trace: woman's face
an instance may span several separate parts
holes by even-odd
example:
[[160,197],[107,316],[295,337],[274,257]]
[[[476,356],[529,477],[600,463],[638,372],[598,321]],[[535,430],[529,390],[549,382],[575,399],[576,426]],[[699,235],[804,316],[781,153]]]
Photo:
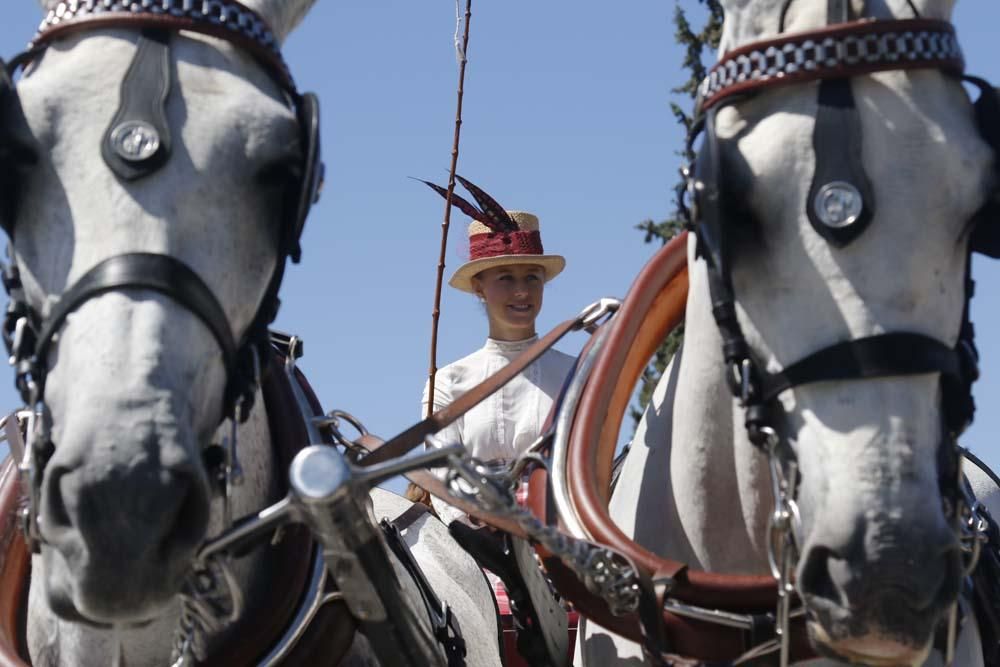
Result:
[[484,300],[489,320],[491,337],[500,340],[520,340],[535,335],[535,322],[542,305],[545,276],[544,270],[541,266],[532,264],[509,265],[485,270],[472,279],[476,294]]

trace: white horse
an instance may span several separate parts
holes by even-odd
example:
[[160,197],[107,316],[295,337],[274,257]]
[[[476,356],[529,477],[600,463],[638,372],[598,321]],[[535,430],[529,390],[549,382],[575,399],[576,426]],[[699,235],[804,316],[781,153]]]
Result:
[[[39,511],[41,554],[33,557],[28,622],[28,647],[34,665],[164,665],[169,659],[180,608],[177,597],[199,545],[226,527],[201,452],[227,432],[222,422],[227,377],[216,337],[192,311],[159,292],[134,287],[92,296],[70,314],[51,347],[45,391],[54,448],[44,470]],[[101,158],[102,138],[119,105],[119,90],[135,53],[139,30],[103,27],[73,34],[54,42],[27,70],[17,87],[31,136],[19,138],[37,147],[37,160],[20,168],[12,245],[29,305],[45,317],[59,296],[95,265],[117,254],[142,252],[173,256],[190,267],[216,296],[235,339],[240,340],[253,319],[278,262],[277,238],[284,214],[289,165],[302,163],[299,124],[278,83],[258,61],[230,42],[187,32],[172,35],[168,65],[173,81],[166,103],[166,119],[173,136],[172,154],[159,171],[138,180],[119,180]],[[436,520],[421,518],[404,534],[434,587],[454,611],[467,641],[469,665],[498,665],[497,627],[490,590],[480,570]],[[263,399],[258,395],[253,413],[238,431],[244,480],[231,499],[233,517],[252,513],[275,501],[286,470],[276,467]],[[289,585],[284,572],[273,572],[271,550],[263,549],[237,562],[236,573],[249,616],[258,612],[269,591]],[[271,27],[280,43],[303,18],[315,0],[244,0]],[[410,505],[390,494],[374,492],[375,516],[394,516]],[[242,617],[225,634],[247,642],[255,637],[240,634],[252,619]]]
[[[883,72],[851,80],[864,139],[862,160],[878,204],[873,220],[855,241],[838,249],[812,229],[804,209],[815,161],[812,140],[817,107],[816,82],[769,89],[718,110],[715,130],[723,143],[721,160],[728,165],[726,187],[739,195],[759,227],[738,236],[731,263],[739,322],[754,353],[772,373],[832,343],[898,330],[921,333],[953,346],[959,335],[970,218],[983,203],[992,184],[993,155],[978,133],[969,100],[959,81],[934,70]],[[942,509],[936,456],[942,437],[942,392],[936,372],[919,375],[805,384],[780,394],[780,434],[792,447],[800,469],[801,553],[796,572],[796,587],[809,606],[812,642],[852,662],[871,665],[941,665],[941,652],[932,649],[934,630],[942,625],[958,590],[959,545]],[[708,571],[768,575],[767,528],[773,502],[766,456],[751,444],[744,426],[744,413],[725,380],[720,331],[712,316],[706,262],[696,257],[693,238],[688,253],[691,270],[684,348],[665,373],[641,421],[609,509],[622,530],[648,549]],[[721,55],[746,43],[778,35],[783,12],[785,32],[808,31],[827,25],[826,0],[723,0],[725,16]],[[640,647],[589,623],[577,648],[586,665],[637,664],[643,659]],[[853,4],[854,12],[877,18],[911,18],[914,7],[924,18],[950,19],[953,0],[890,0]],[[955,664],[967,667],[983,664],[974,619],[966,617]],[[753,223],[741,218],[727,222],[735,228]]]

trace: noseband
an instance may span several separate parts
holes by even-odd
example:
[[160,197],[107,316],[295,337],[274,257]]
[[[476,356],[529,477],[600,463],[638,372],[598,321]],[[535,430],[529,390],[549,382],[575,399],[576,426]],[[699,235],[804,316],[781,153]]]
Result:
[[[171,36],[182,29],[226,40],[249,52],[269,73],[298,117],[302,158],[293,170],[294,182],[285,194],[285,210],[274,273],[249,328],[237,342],[222,305],[207,285],[190,267],[168,254],[130,253],[113,256],[94,266],[64,292],[45,317],[28,303],[14,259],[4,268],[3,281],[11,299],[3,323],[4,340],[16,369],[16,385],[24,402],[36,412],[21,468],[31,494],[24,518],[25,530],[36,551],[40,536],[37,517],[38,497],[45,463],[52,453],[44,395],[49,353],[69,315],[91,299],[116,290],[144,290],[163,294],[196,316],[209,329],[219,346],[227,376],[223,417],[243,421],[248,417],[259,382],[260,360],[269,356],[267,328],[279,310],[278,293],[288,257],[297,262],[301,255],[300,236],[310,208],[320,195],[324,170],[320,155],[318,98],[312,93],[299,94],[283,59],[276,38],[261,17],[235,0],[147,0],[141,3],[110,0],[74,0],[59,3],[43,20],[27,51],[0,68],[0,101],[4,106],[4,117],[24,118],[11,78],[17,69],[31,62],[56,40],[85,31],[112,28],[126,28],[141,31],[134,57],[121,85],[121,104],[105,133],[100,150],[107,165],[124,183],[153,174],[170,159],[171,135],[164,108],[174,85],[169,64]],[[10,238],[17,239],[12,219],[3,220]]]

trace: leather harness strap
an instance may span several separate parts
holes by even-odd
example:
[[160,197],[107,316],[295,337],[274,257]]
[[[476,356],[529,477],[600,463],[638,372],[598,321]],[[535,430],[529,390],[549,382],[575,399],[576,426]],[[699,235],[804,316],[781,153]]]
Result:
[[[935,339],[921,334],[905,332],[894,332],[845,341],[824,348],[776,373],[763,372],[760,379],[761,401],[768,402],[787,389],[813,382],[862,379],[900,375],[928,373],[940,373],[946,385],[962,382],[963,373],[959,358],[954,349]],[[948,422],[956,421],[959,417],[949,417]]]
[[379,524],[387,544],[410,577],[420,595],[434,635],[444,650],[448,667],[464,667],[467,652],[465,641],[449,606],[438,597],[419,564],[411,552],[402,535],[403,531],[419,518],[429,512],[429,508],[421,503],[413,503],[410,507],[394,520],[382,519]]
[[[728,610],[764,620],[772,613],[777,601],[776,584],[772,576],[727,575],[691,570],[686,564],[653,554],[624,535],[607,512],[607,490],[618,430],[634,384],[660,342],[683,318],[687,292],[686,232],[668,243],[639,274],[612,323],[611,338],[598,359],[581,398],[570,437],[568,481],[577,516],[594,541],[625,555],[649,578],[659,599],[655,614],[660,612],[664,596],[705,607]],[[703,661],[732,661],[752,646],[751,632],[663,612],[662,621],[672,663],[683,664],[677,656],[697,656]],[[552,557],[542,560],[555,583],[582,613],[609,629],[638,642],[646,643],[645,631],[660,619],[642,618],[642,614],[613,617],[604,602],[586,593],[570,572]],[[794,625],[794,655],[799,658],[812,656],[799,620]],[[533,497],[535,513],[540,499]],[[532,497],[538,485],[533,481]]]
[[423,443],[426,437],[439,431],[456,420],[490,395],[496,392],[523,371],[568,333],[582,325],[582,316],[561,323],[539,340],[534,343],[498,372],[474,387],[450,404],[386,442],[358,463],[363,466],[369,466],[402,456]]
[[[851,80],[847,78],[822,79],[818,88],[813,143],[816,160],[813,178],[805,205],[808,218],[814,230],[821,236],[838,247],[846,245],[858,237],[873,219],[875,210],[874,191],[863,166],[862,155],[862,130],[861,121],[856,109]],[[844,197],[845,192],[851,192],[849,202],[833,200],[832,205],[841,207],[834,219],[827,211],[827,198]],[[853,205],[857,207],[856,211],[847,209]]]
[[151,290],[166,295],[177,302],[204,323],[219,344],[228,377],[232,377],[237,358],[237,347],[225,312],[211,291],[200,277],[184,263],[169,255],[146,253],[129,253],[110,257],[94,266],[61,295],[41,327],[35,349],[34,365],[40,369],[47,369],[47,355],[54,338],[69,315],[87,301],[108,292],[129,289]]
[[12,458],[8,457],[0,462],[0,667],[27,667],[21,656],[24,652],[23,635],[24,604],[26,600],[30,555],[18,521],[19,491],[17,466]]
[[[606,510],[607,491],[604,485],[610,481],[610,467],[601,465],[613,458],[614,442],[609,449],[607,435],[618,431],[622,415],[611,409],[613,398],[620,406],[622,394],[612,397],[616,387],[628,385],[627,394],[631,392],[632,383],[645,365],[647,359],[640,359],[640,337],[655,348],[670,329],[682,320],[687,291],[686,268],[686,233],[682,233],[658,252],[638,275],[614,320],[602,355],[595,364],[581,398],[571,434],[567,472],[569,488],[578,515],[585,528],[596,541],[618,548],[624,546],[623,552],[649,573],[669,569],[675,577],[685,566],[681,564],[668,565],[652,553],[638,547],[615,527]],[[642,330],[643,319],[634,317],[638,311],[648,312],[655,302],[660,308],[659,317],[650,318],[651,327]]]

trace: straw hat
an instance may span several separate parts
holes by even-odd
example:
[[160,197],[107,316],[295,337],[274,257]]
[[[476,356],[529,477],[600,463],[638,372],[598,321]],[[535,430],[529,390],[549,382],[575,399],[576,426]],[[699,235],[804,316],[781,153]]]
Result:
[[[455,178],[469,191],[479,204],[478,208],[453,192],[451,196],[451,203],[473,219],[468,230],[470,249],[470,260],[458,268],[449,281],[450,286],[473,294],[472,278],[481,272],[494,267],[519,264],[539,265],[544,269],[546,283],[557,275],[565,268],[565,258],[559,255],[545,255],[542,244],[537,216],[526,212],[505,210],[491,197],[476,185],[456,174]],[[428,181],[421,181],[447,199],[448,194],[446,189]]]
[[557,275],[565,268],[565,257],[558,255],[548,255],[544,254],[539,231],[539,222],[538,217],[530,213],[518,211],[505,211],[517,226],[517,230],[506,232],[495,232],[483,223],[477,220],[470,224],[468,230],[470,249],[470,260],[458,268],[449,280],[451,286],[470,293],[474,292],[472,278],[484,270],[502,266],[521,264],[540,265],[544,270],[546,283]]

